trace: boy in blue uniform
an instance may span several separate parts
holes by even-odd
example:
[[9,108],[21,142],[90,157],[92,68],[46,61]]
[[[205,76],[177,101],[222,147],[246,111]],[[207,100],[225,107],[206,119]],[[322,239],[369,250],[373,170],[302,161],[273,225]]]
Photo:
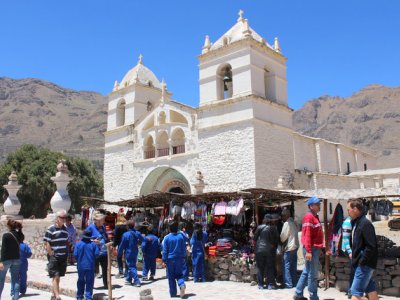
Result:
[[154,280],[154,278],[156,270],[156,259],[158,254],[160,250],[160,243],[158,238],[154,233],[153,227],[149,225],[149,232],[146,236],[144,241],[142,243],[142,250],[144,258],[142,277],[142,281],[143,280],[147,279],[148,273],[150,270],[150,280]]
[[[186,227],[185,223],[181,222],[180,224],[179,222],[179,229],[178,233],[182,234],[185,240],[185,243],[187,247],[188,247],[190,243],[190,239],[188,234],[186,231]],[[186,256],[183,262],[183,266],[182,268],[185,282],[189,280],[189,276],[188,259],[190,257]]]
[[[24,243],[24,237],[22,234],[22,240],[20,243],[20,263],[21,261],[20,268],[20,287],[19,292],[22,296],[26,293],[27,287],[27,280],[28,262],[28,258],[30,258],[32,254],[31,250],[28,244]],[[14,292],[13,288],[11,288],[11,296],[13,296]]]
[[178,233],[178,224],[176,221],[170,221],[169,226],[170,233],[163,239],[162,259],[164,263],[167,267],[167,274],[169,285],[169,291],[171,297],[177,297],[177,292],[176,281],[180,289],[180,297],[183,298],[185,294],[185,288],[186,288],[184,280],[182,267],[183,265],[183,260],[186,259],[186,250],[185,239],[182,234]]
[[77,288],[77,300],[84,300],[85,284],[86,286],[85,300],[92,300],[93,288],[94,284],[95,264],[96,259],[100,253],[99,247],[95,243],[91,241],[92,233],[90,230],[85,230],[82,236],[81,241],[76,244],[73,254],[77,262],[78,275]]
[[127,223],[128,231],[123,234],[118,250],[117,256],[122,258],[122,255],[125,255],[126,262],[129,270],[126,279],[128,283],[132,284],[133,279],[133,285],[137,287],[141,287],[141,283],[137,273],[136,265],[138,253],[138,242],[143,243],[144,239],[140,232],[134,229],[135,224],[133,220],[129,220]]
[[204,231],[203,231],[200,223],[195,223],[194,228],[194,232],[190,241],[190,243],[192,250],[193,274],[193,279],[195,283],[200,281],[205,282],[205,244],[208,239],[208,234]]

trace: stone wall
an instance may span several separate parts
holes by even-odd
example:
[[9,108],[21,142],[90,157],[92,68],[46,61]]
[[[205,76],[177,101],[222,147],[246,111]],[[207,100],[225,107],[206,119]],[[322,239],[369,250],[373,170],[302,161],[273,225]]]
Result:
[[256,281],[257,270],[255,264],[250,264],[243,258],[235,258],[227,257],[229,258],[219,257],[209,257],[207,261],[206,276],[208,280],[213,280],[241,282],[249,282]]
[[[385,258],[387,259],[379,258],[378,261],[377,269],[375,270],[374,275],[375,283],[377,284],[378,294],[390,296],[400,296],[400,260],[393,258]],[[347,292],[349,286],[350,272],[351,274],[350,262],[348,258],[344,257],[337,257],[331,260],[331,264],[330,279],[340,291]]]

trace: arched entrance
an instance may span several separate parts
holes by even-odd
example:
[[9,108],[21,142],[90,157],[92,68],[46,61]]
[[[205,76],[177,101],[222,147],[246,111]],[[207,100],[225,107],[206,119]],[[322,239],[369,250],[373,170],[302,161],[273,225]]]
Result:
[[180,172],[175,169],[168,167],[158,167],[149,173],[149,174],[144,181],[141,188],[140,192],[140,196],[150,194],[157,191],[165,192],[182,193],[188,194],[191,192],[190,185],[188,181]]

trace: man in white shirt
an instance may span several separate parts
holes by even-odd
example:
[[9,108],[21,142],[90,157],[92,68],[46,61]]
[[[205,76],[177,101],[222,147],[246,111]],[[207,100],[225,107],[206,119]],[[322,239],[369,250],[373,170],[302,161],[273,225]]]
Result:
[[297,280],[297,252],[299,247],[298,230],[297,226],[294,221],[289,210],[285,209],[282,212],[282,219],[284,222],[280,237],[283,244],[283,249],[284,253],[283,258],[284,282],[286,288],[292,288],[296,286]]

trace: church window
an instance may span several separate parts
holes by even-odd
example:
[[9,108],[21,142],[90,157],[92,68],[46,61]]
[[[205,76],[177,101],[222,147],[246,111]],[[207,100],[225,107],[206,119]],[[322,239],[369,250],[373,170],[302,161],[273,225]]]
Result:
[[172,145],[172,149],[173,155],[176,154],[185,153],[185,136],[184,131],[180,128],[178,128],[173,131],[171,141]]
[[348,161],[347,164],[347,174],[346,172],[347,175],[351,173],[350,163]]
[[367,165],[368,164],[364,163],[364,171],[367,171]]
[[117,127],[125,125],[125,113],[126,103],[124,99],[123,99],[118,103],[116,113],[116,125]]
[[144,149],[144,159],[148,159],[156,157],[155,156],[155,150],[153,138],[152,136],[148,136],[145,140]]
[[221,100],[231,98],[233,94],[233,83],[232,68],[228,63],[227,65],[223,65],[220,69],[217,74],[217,81],[218,79],[217,90],[218,100]]
[[166,131],[163,131],[158,135],[157,140],[157,156],[159,157],[163,156],[167,156],[170,154],[169,150],[168,135]]
[[265,98],[272,101],[276,101],[275,81],[275,77],[273,73],[271,72],[266,68],[264,70],[264,84],[265,94]]

